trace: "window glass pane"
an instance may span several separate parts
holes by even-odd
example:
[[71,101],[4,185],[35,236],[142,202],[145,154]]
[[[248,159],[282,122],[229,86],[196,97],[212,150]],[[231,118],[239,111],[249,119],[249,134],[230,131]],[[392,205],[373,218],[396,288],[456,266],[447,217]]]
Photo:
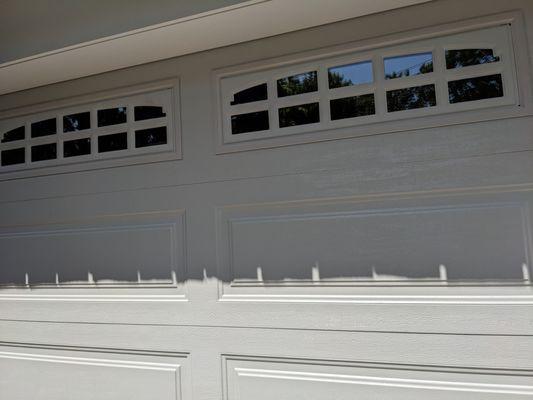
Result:
[[25,148],[18,148],[16,149],[5,150],[1,152],[1,166],[6,166],[18,164],[21,164],[25,162]]
[[372,61],[370,61],[334,67],[328,69],[329,89],[347,86],[369,83],[373,81]]
[[278,110],[279,114],[279,125],[281,128],[306,124],[316,123],[320,121],[319,114],[319,103],[310,103],[296,106],[281,108]]
[[115,151],[127,149],[127,132],[123,132],[114,134],[99,136],[98,139],[98,153]]
[[268,111],[260,111],[256,112],[235,115],[231,116],[232,134],[239,134],[249,132],[261,131],[269,129],[269,118]]
[[433,66],[432,53],[428,52],[424,53],[385,58],[384,60],[385,74],[385,79],[391,79],[422,74],[433,72]]
[[458,50],[448,50],[445,52],[446,64],[446,68],[449,69],[459,68],[469,66],[482,64],[496,62],[500,60],[499,56],[494,56],[492,49],[462,49]]
[[56,124],[56,119],[52,118],[34,123],[31,124],[31,138],[56,134],[57,129]]
[[283,97],[305,93],[309,92],[313,92],[318,90],[317,81],[317,71],[309,72],[287,77],[277,80],[277,91],[278,97]]
[[21,127],[16,128],[9,131],[5,133],[4,134],[2,138],[1,143],[12,142],[12,141],[23,140],[25,137],[25,126],[21,126]]
[[448,85],[450,103],[455,103],[493,98],[503,96],[503,86],[501,76],[500,74],[464,79],[449,82]]
[[56,143],[50,143],[48,144],[39,145],[31,147],[31,161],[34,162],[48,160],[57,158],[57,147]]
[[157,106],[134,106],[134,117],[136,121],[151,119],[164,117],[167,115],[163,111],[163,107]]
[[63,132],[69,132],[82,130],[90,128],[90,112],[84,112],[80,113],[63,116]]
[[413,109],[436,106],[435,87],[433,84],[421,86],[387,91],[387,108],[388,112],[392,112]]
[[343,119],[375,114],[375,110],[374,95],[372,94],[363,95],[330,100],[330,106],[331,120]]
[[245,89],[234,94],[233,99],[230,103],[232,105],[243,104],[258,101],[267,100],[267,83],[262,84],[258,85]]
[[76,156],[86,155],[91,153],[91,139],[89,138],[66,141],[63,143],[64,149],[64,157],[66,158]]
[[167,132],[166,127],[158,127],[156,128],[152,128],[135,131],[135,145],[137,148],[158,145],[167,144]]
[[120,107],[116,108],[113,108],[101,110],[98,110],[97,114],[98,124],[99,127],[119,124],[126,123],[127,119],[127,112],[126,107]]

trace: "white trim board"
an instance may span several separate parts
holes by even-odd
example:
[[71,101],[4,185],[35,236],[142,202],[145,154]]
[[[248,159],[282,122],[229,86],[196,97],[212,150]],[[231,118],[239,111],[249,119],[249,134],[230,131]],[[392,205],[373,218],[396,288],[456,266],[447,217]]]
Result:
[[379,12],[426,2],[431,0],[337,0],[326,1],[321,0],[251,0],[246,2],[111,36],[0,64],[0,95],[58,82],[96,74],[196,52],[285,33]]

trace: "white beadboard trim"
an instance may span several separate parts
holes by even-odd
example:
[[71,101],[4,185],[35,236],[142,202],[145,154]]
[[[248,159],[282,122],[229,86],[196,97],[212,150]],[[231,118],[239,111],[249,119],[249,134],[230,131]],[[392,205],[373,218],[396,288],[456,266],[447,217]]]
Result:
[[365,15],[426,2],[431,0],[337,0],[324,1],[320,0],[251,0],[243,3],[206,12],[63,48],[0,64],[0,95],[58,82],[82,77],[228,45],[262,38]]

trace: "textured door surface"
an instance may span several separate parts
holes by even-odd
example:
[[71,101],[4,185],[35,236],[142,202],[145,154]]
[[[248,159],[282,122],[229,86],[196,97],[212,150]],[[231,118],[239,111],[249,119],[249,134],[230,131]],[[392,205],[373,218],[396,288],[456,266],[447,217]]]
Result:
[[[0,175],[0,399],[91,399],[364,400],[533,399],[533,295],[530,278],[533,192],[533,131],[530,54],[533,41],[533,4],[526,0],[480,1],[437,0],[426,4],[48,86],[0,97],[1,134],[21,123],[29,134],[36,119],[75,116],[86,109],[94,130],[71,133],[76,140],[89,140],[100,148],[71,163],[68,151],[83,153],[82,141],[69,147],[69,118],[61,120],[56,160],[36,161],[47,157],[46,148],[29,148],[50,144],[47,136],[26,139],[26,155],[34,160]],[[372,61],[374,82],[338,88],[347,96],[376,95],[366,114],[335,123],[325,71],[349,61]],[[380,74],[393,56],[433,53],[432,71],[396,79]],[[143,114],[123,119],[124,132],[105,125],[102,110],[162,105],[165,113],[153,117],[167,129],[163,135]],[[484,52],[483,63],[457,72],[444,65],[444,50],[451,46],[493,49],[496,57]],[[465,95],[455,86],[477,84],[466,71],[503,80],[503,92],[486,99],[453,102]],[[283,91],[284,77],[308,72],[318,70],[318,86],[301,95],[299,104]],[[393,96],[405,96],[403,81],[410,87],[433,87],[432,92],[410,97],[418,109],[395,111]],[[226,93],[254,86],[261,106],[245,102],[248,92],[227,102]],[[240,134],[254,121],[260,121],[259,130]],[[261,97],[263,88],[277,99]],[[7,153],[6,160],[16,160],[17,153]],[[17,147],[6,141],[6,151]]]

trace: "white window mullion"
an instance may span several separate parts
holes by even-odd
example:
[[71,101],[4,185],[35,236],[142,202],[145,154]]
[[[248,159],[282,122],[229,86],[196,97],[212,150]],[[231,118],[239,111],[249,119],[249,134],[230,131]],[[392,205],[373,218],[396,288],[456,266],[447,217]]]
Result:
[[331,121],[329,97],[329,87],[328,68],[323,65],[318,68],[317,73],[317,80],[319,99],[318,97],[319,106],[320,124],[327,124]]
[[267,83],[267,88],[268,100],[267,100],[269,116],[269,122],[270,130],[277,131],[279,130],[278,106],[277,99],[277,88],[276,79],[269,79]]
[[63,160],[64,156],[63,147],[63,143],[65,139],[64,135],[63,134],[63,117],[60,113],[56,118],[56,123],[57,131],[56,133],[57,137],[56,146],[57,146],[56,150],[57,154],[56,153],[57,160]]
[[96,155],[98,151],[98,141],[97,136],[98,138],[97,132],[98,130],[97,125],[98,127],[97,116],[97,110],[98,109],[94,108],[90,110],[90,118],[91,122],[90,123],[91,129],[92,131],[90,136],[91,144],[91,156],[93,159]]
[[376,114],[378,116],[383,116],[387,114],[387,106],[385,84],[384,70],[384,66],[383,57],[378,54],[372,57],[373,73],[373,77],[375,85],[375,89],[374,98]]
[[135,104],[127,103],[125,107],[126,107],[127,127],[127,150],[131,150],[135,149],[135,134],[134,111],[134,105]]
[[445,110],[449,108],[448,93],[448,87],[446,77],[446,62],[444,52],[444,48],[438,45],[433,51],[433,74],[435,77],[436,106],[441,110]]
[[31,144],[30,146],[31,138],[31,124],[32,123],[28,122],[25,125],[25,131],[26,129],[25,136],[25,142],[24,140],[25,146],[24,144],[25,150],[25,162],[23,165],[29,166],[31,162]]

